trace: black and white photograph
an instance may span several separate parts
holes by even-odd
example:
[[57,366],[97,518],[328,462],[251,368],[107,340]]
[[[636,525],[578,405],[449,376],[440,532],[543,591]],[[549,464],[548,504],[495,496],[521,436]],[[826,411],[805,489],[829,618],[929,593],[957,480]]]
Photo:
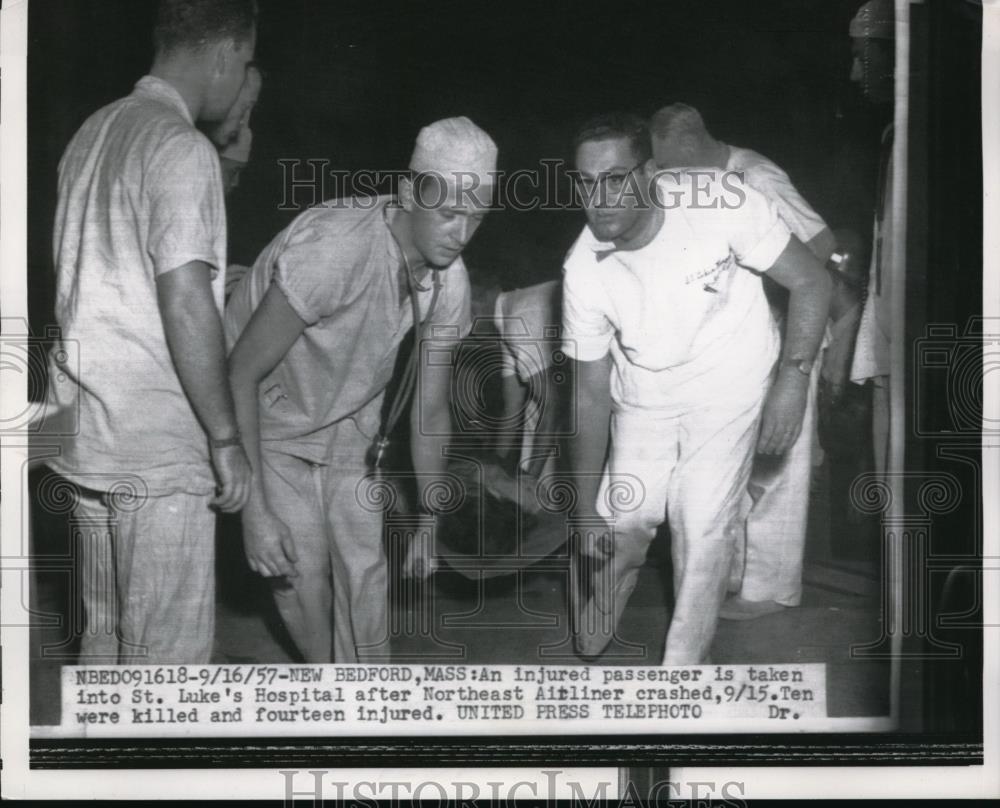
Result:
[[[837,767],[897,767],[899,798],[923,789],[901,767],[953,767],[955,797],[1000,791],[984,739],[997,732],[984,682],[996,682],[998,419],[1000,309],[983,196],[996,161],[984,99],[995,7],[973,0],[679,0],[623,3],[309,0],[24,0],[2,7],[2,394],[4,769],[15,759],[22,796],[49,794],[37,776],[138,769],[179,770],[285,770],[268,781],[272,798],[304,793],[312,769],[559,769],[531,797],[688,799],[671,775],[740,767],[829,767],[810,783],[717,777],[716,798],[861,796],[867,780],[837,780]],[[619,771],[608,792],[594,789],[598,771]]]

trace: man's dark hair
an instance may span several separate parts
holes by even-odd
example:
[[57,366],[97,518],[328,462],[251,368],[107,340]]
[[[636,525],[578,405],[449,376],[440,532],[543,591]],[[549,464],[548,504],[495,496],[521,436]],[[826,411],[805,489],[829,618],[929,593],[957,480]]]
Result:
[[180,49],[199,49],[218,41],[229,39],[241,43],[249,39],[254,29],[257,13],[257,0],[160,0],[153,34],[154,46],[157,53],[168,53]]
[[613,112],[599,115],[589,119],[577,129],[573,142],[573,155],[584,142],[623,138],[628,138],[638,163],[644,162],[652,156],[651,139],[646,120],[637,114],[626,112]]

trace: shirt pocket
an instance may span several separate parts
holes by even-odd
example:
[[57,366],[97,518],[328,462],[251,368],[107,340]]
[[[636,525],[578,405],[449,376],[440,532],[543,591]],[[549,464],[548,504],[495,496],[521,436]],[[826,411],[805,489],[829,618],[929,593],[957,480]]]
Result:
[[289,409],[289,400],[287,395],[282,386],[278,383],[262,384],[260,396],[261,402],[265,410],[269,412],[287,412]]

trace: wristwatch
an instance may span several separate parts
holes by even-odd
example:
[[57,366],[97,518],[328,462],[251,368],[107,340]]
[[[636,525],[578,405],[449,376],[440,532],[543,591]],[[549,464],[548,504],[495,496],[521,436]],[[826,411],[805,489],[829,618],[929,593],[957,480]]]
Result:
[[800,373],[806,377],[810,377],[813,367],[813,360],[809,359],[793,358],[789,358],[782,361],[782,365],[792,366]]

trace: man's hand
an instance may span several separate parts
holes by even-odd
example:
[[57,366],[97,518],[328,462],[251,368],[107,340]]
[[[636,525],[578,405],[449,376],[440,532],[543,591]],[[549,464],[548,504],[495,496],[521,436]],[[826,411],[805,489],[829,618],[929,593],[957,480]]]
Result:
[[246,123],[242,123],[235,138],[230,142],[220,149],[220,156],[241,163],[245,164],[249,162],[252,146],[253,138],[252,131]]
[[574,519],[584,523],[573,529],[580,537],[578,546],[580,553],[600,561],[606,560],[613,554],[613,543],[610,530],[606,522],[595,509],[591,508],[583,512],[578,512]]
[[225,289],[225,295],[227,300],[235,287],[250,270],[251,268],[247,266],[239,264],[230,264],[227,268],[226,272]]
[[[817,357],[830,311],[832,281],[826,269],[804,245],[792,236],[782,253],[766,273],[766,277],[777,282],[789,290],[788,312],[785,327],[783,356],[788,357]],[[780,455],[792,446],[800,433],[808,394],[809,376],[783,364],[765,403],[757,452],[766,455]],[[812,245],[818,250],[827,250],[831,240],[827,238],[825,246],[818,243]]]
[[423,530],[418,530],[409,542],[401,571],[404,577],[415,578],[419,580],[425,580],[431,576],[437,567],[434,557],[433,549],[434,521],[435,517],[429,515],[424,517],[427,521],[429,530],[426,537]]
[[783,370],[771,388],[764,405],[760,433],[756,452],[766,455],[779,455],[791,448],[800,433],[807,400],[809,378],[795,369]]
[[248,564],[252,570],[265,577],[296,577],[298,573],[295,566],[298,560],[289,528],[266,507],[255,506],[244,511],[242,522],[243,526],[244,545]]
[[[225,437],[233,435],[238,422],[228,380],[225,343],[221,319],[215,304],[210,281],[210,267],[202,262],[194,261],[160,274],[156,280],[158,305],[170,353],[183,389],[207,436]],[[211,461],[220,491],[212,504],[227,512],[239,511],[247,501],[251,476],[251,467],[242,446],[237,445],[211,450]]]
[[832,356],[828,350],[824,360],[821,371],[821,376],[829,383],[832,396],[834,400],[838,400],[843,394],[848,375],[849,368],[845,358],[849,359],[851,354],[845,354],[841,356]]
[[211,455],[212,462],[219,484],[218,494],[210,504],[227,513],[238,512],[245,506],[250,494],[252,474],[252,469],[245,452],[241,445],[212,450]]

